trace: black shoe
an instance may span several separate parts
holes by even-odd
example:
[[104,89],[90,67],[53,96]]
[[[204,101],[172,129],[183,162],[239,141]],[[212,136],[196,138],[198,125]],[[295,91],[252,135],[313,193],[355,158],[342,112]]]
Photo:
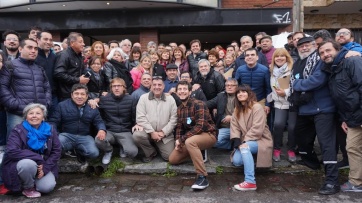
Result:
[[337,165],[338,169],[342,169],[349,168],[349,163],[347,159],[347,162],[344,158],[343,160],[338,162]]
[[310,163],[303,161],[305,160],[297,160],[296,162],[297,164],[307,166],[307,167],[312,169],[315,170],[319,170],[320,169],[320,165],[316,165],[308,164]]
[[144,163],[148,163],[152,161],[157,155],[157,152],[153,154],[149,157],[143,157],[142,160]]
[[340,191],[340,187],[339,185],[325,184],[320,188],[320,189],[318,193],[322,195],[332,195],[338,193]]
[[71,151],[67,151],[63,154],[67,157],[76,158],[77,156],[77,155],[75,151],[76,150],[69,150]]
[[208,157],[207,150],[201,150],[202,155],[203,159],[203,161],[204,163],[208,161]]
[[83,165],[86,163],[86,157],[79,154],[77,154],[77,161]]
[[207,181],[206,176],[200,175],[198,175],[195,182],[191,187],[193,189],[197,189],[202,190],[208,187],[209,186],[208,179]]

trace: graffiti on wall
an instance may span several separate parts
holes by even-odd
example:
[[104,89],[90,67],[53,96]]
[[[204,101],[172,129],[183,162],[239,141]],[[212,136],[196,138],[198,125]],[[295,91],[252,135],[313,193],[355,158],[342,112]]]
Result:
[[283,14],[273,14],[273,20],[275,23],[279,23],[281,24],[286,23],[290,23],[291,21],[290,16],[290,12],[287,12]]

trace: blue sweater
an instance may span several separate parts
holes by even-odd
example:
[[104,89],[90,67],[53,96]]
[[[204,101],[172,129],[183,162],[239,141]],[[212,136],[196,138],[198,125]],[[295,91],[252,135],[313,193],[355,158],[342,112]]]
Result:
[[362,46],[358,43],[354,42],[350,42],[342,46],[349,50],[354,51],[360,52],[362,55]]
[[[268,96],[267,95],[271,93],[270,80],[270,74],[269,69],[265,66],[261,64],[257,63],[253,68],[249,68],[247,65],[243,65],[238,68],[236,72],[235,78],[238,82],[240,84],[248,84],[256,95],[258,101],[264,99]],[[269,103],[266,103],[266,106],[269,106]]]

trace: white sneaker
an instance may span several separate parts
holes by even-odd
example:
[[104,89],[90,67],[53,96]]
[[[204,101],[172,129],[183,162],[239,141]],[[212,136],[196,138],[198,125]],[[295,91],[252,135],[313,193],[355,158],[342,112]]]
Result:
[[2,162],[3,158],[5,154],[5,146],[0,146],[0,165]]
[[102,159],[102,163],[105,164],[105,165],[110,163],[112,156],[113,151],[105,153]]
[[127,156],[124,151],[123,148],[120,148],[120,157],[123,158],[127,157]]

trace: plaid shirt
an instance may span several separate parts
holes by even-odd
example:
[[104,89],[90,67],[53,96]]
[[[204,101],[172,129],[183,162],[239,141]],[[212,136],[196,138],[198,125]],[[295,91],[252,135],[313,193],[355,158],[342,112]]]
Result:
[[182,104],[177,109],[178,120],[176,128],[176,139],[179,139],[181,143],[185,143],[186,139],[192,136],[200,134],[203,132],[208,132],[216,137],[218,131],[210,115],[209,110],[206,106],[204,102],[197,100],[193,98],[189,98],[186,105]]

